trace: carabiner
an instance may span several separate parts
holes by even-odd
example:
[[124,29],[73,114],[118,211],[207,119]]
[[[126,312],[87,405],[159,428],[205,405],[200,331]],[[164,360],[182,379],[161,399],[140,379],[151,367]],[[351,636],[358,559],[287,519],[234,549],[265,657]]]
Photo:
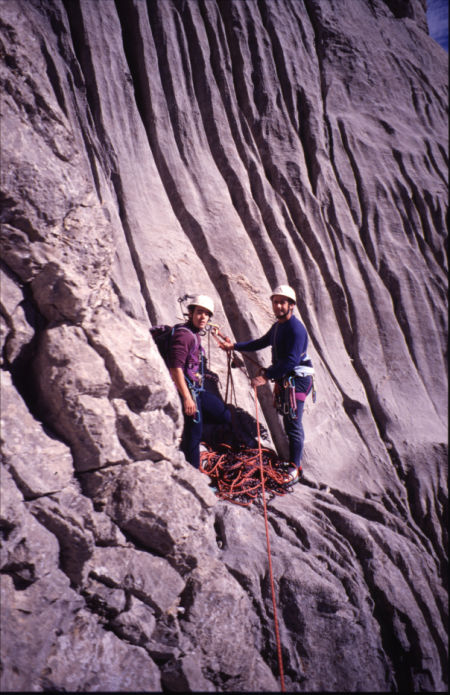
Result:
[[197,394],[198,394],[197,390],[193,387],[191,389],[190,387],[191,394],[196,406],[196,413],[194,417],[193,418],[193,422],[197,425],[200,421],[200,411],[198,405],[198,401]]

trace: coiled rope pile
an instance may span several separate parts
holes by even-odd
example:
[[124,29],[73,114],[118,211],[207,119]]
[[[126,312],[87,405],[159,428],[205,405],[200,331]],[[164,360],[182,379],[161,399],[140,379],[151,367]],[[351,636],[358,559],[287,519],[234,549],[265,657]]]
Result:
[[200,471],[210,476],[212,484],[218,489],[216,493],[219,498],[243,506],[249,506],[261,496],[263,489],[273,495],[284,495],[290,490],[285,486],[289,478],[284,465],[273,451],[266,449],[261,449],[262,460],[263,480],[261,478],[260,452],[258,448],[241,448],[237,450],[226,444],[221,444],[214,449],[209,449],[200,454]]

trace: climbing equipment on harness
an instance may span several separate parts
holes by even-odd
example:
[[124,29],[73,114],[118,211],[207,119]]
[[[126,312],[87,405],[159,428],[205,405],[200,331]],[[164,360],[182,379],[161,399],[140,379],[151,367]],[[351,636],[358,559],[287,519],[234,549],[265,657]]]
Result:
[[205,390],[204,381],[204,357],[203,353],[200,348],[200,373],[196,373],[195,376],[198,380],[198,383],[197,383],[190,379],[185,372],[184,377],[196,407],[196,413],[192,421],[197,424],[200,422],[200,410],[198,406],[198,394]]
[[292,375],[289,377],[285,378],[280,382],[275,383],[273,395],[274,399],[274,406],[281,415],[288,415],[292,418],[295,418],[297,410],[295,379]]
[[[296,415],[297,409],[297,400],[295,380],[296,376],[302,378],[311,376],[312,380],[311,383],[313,404],[316,400],[316,392],[314,378],[315,373],[310,356],[304,353],[301,358],[300,364],[294,367],[292,371],[281,379],[275,382],[273,397],[273,404],[277,411],[283,416],[288,415],[293,419]],[[272,345],[274,357],[276,357],[276,336],[278,324],[275,327]],[[309,388],[305,393],[308,394],[311,389]]]

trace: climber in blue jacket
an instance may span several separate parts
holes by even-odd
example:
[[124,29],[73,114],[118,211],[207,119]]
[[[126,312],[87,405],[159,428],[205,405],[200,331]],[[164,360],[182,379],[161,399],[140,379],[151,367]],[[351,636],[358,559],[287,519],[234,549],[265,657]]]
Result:
[[255,340],[233,343],[228,339],[221,344],[222,349],[242,352],[259,350],[269,346],[272,346],[272,363],[268,368],[260,370],[260,374],[252,379],[252,385],[257,387],[265,384],[270,380],[275,382],[274,395],[276,408],[283,416],[284,428],[288,437],[290,458],[288,471],[289,477],[288,484],[292,485],[302,477],[301,461],[304,443],[304,432],[302,420],[305,399],[312,389],[312,380],[314,372],[311,361],[307,353],[308,337],[306,329],[302,322],[293,314],[296,302],[294,289],[286,285],[280,285],[273,290],[271,296],[272,306],[276,321],[265,335]]

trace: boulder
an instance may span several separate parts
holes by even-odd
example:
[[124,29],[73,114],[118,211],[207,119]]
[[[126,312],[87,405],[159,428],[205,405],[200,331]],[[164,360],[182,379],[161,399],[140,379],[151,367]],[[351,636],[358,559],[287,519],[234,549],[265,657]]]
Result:
[[0,445],[4,464],[7,466],[26,498],[30,499],[59,491],[73,480],[73,460],[69,447],[51,434],[31,414],[26,404],[17,391],[8,372],[0,371],[2,397]]

